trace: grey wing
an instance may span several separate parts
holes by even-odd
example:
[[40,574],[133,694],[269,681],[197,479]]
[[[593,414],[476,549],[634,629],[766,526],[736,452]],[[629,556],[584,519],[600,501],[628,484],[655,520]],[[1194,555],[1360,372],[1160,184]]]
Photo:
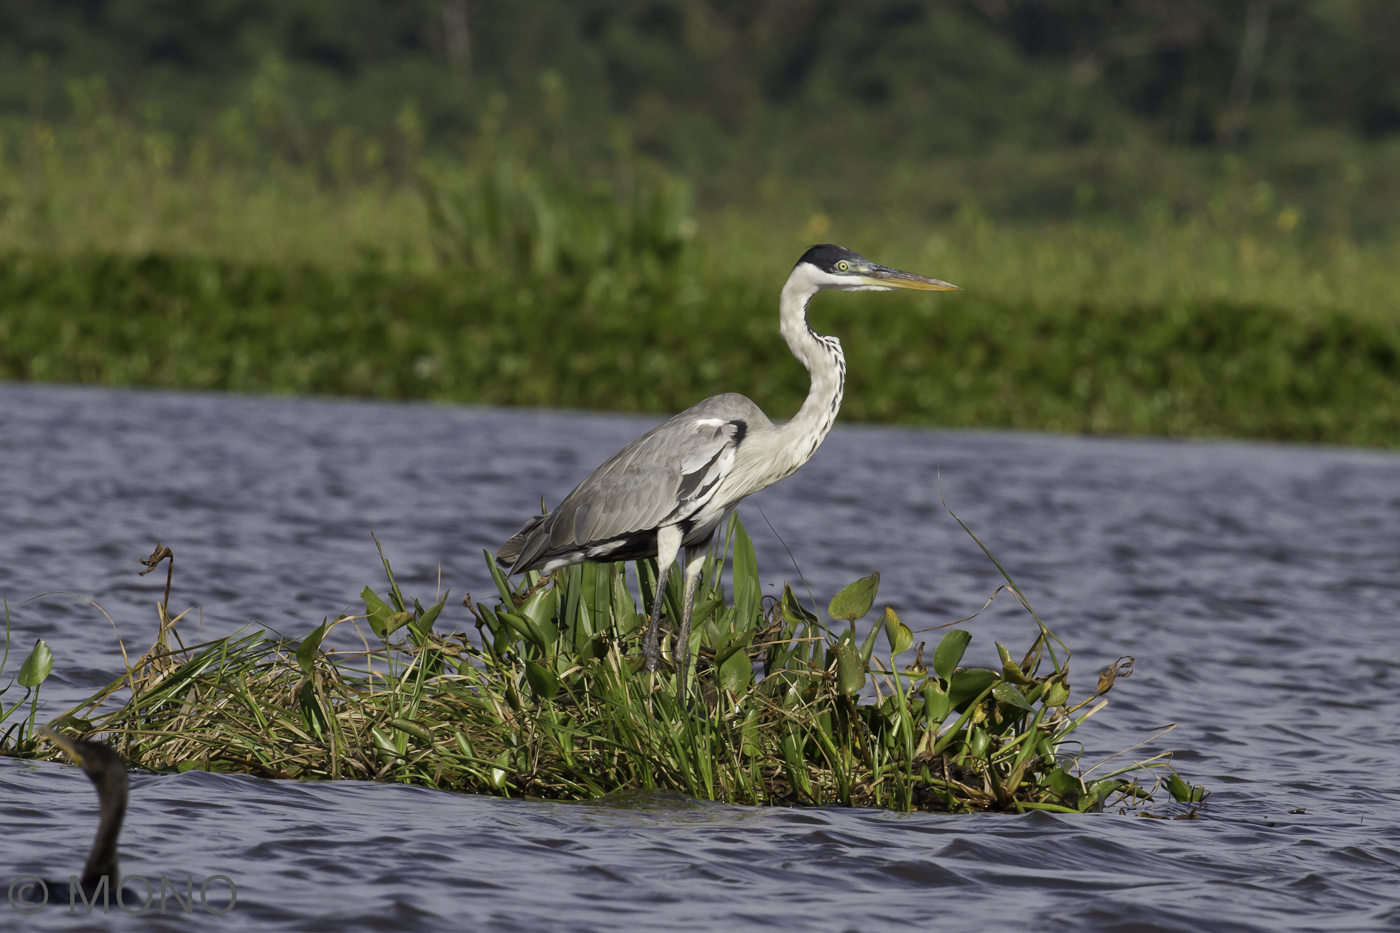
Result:
[[589,559],[630,559],[638,546],[654,548],[655,529],[665,525],[682,523],[706,504],[734,465],[736,451],[745,438],[755,405],[741,396],[717,396],[680,414],[625,447],[597,469],[547,515],[535,518],[499,550],[497,561],[517,571],[541,567],[550,562],[572,563]]

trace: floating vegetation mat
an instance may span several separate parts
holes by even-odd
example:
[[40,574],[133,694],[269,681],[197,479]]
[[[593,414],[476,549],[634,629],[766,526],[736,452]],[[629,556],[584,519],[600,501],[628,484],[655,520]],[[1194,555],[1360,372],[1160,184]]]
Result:
[[[403,594],[386,559],[387,590],[364,589],[364,615],[327,620],[296,643],[248,631],[186,648],[168,611],[170,570],[157,641],[123,676],[55,723],[85,736],[105,736],[135,765],[159,771],[203,769],[292,778],[392,781],[502,796],[578,800],[624,790],[657,789],[733,803],[868,806],[900,810],[1081,812],[1151,801],[1164,790],[1185,804],[1205,797],[1171,770],[1168,754],[1135,761],[1130,750],[1094,768],[1082,768],[1075,730],[1108,704],[1103,695],[1132,670],[1127,658],[1100,674],[1092,694],[1073,703],[1068,649],[1043,625],[1009,576],[1005,587],[1028,612],[1031,641],[1021,654],[999,644],[1000,670],[961,666],[973,634],[950,625],[931,651],[886,607],[862,640],[854,627],[876,605],[878,573],[854,582],[832,600],[823,621],[786,586],[781,597],[762,597],[752,543],[737,521],[708,558],[694,610],[689,696],[677,697],[672,628],[660,671],[645,673],[640,649],[656,579],[655,563],[579,565],[512,585],[486,556],[498,590],[491,601],[464,600],[475,630],[444,635],[436,631],[448,595],[426,607]],[[17,676],[27,695],[0,714],[21,714],[3,738],[10,754],[47,755],[32,734],[38,687],[53,663],[41,641]],[[341,625],[360,629],[363,652],[323,651],[326,635]],[[664,595],[667,618],[680,618],[680,574]],[[131,699],[110,712],[111,699],[128,690]],[[160,548],[148,562],[152,570],[170,551]]]

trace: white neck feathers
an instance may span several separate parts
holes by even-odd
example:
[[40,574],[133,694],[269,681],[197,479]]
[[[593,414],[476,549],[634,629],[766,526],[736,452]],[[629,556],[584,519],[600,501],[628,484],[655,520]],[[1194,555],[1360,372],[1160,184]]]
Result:
[[823,440],[833,425],[843,397],[846,366],[839,340],[835,337],[819,335],[812,331],[806,317],[808,303],[821,287],[822,272],[804,262],[794,269],[783,289],[780,301],[780,330],[792,353],[812,376],[809,393],[797,415],[789,422],[779,428],[783,447],[790,452],[792,459],[783,475],[789,475],[809,459]]

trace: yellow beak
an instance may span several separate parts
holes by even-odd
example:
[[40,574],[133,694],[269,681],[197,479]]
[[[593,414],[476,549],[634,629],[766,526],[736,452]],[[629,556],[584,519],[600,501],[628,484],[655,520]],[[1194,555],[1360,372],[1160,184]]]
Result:
[[877,287],[922,290],[960,290],[958,286],[939,280],[916,274],[872,264],[868,269],[862,270],[860,277],[865,284]]

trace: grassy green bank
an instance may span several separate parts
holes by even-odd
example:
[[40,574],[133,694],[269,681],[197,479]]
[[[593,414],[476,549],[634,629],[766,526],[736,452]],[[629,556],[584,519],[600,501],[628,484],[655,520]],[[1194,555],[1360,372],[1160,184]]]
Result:
[[[778,281],[711,261],[664,274],[565,276],[484,275],[449,269],[398,272],[373,261],[346,268],[232,262],[193,255],[12,255],[0,256],[0,379],[59,382],[671,412],[719,391],[743,391],[779,418],[795,410],[806,391],[805,375],[775,332]],[[1293,309],[1231,296],[1167,294],[1155,300],[1032,298],[972,290],[940,297],[830,295],[813,302],[813,326],[842,338],[851,371],[843,415],[850,420],[1107,433],[1253,437],[1391,447],[1400,439],[1400,321],[1388,314]],[[955,273],[915,258],[908,265],[959,281]]]

